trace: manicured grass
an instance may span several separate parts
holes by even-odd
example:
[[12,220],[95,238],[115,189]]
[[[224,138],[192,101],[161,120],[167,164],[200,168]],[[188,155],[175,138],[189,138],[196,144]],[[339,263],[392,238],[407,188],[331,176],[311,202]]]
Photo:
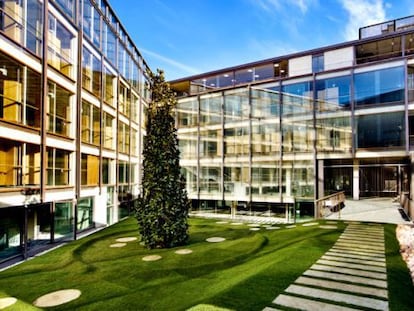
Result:
[[[182,310],[193,308],[197,310],[210,310],[209,308],[195,307],[199,305],[213,305],[219,308],[234,310],[260,310],[270,305],[273,299],[323,255],[335,242],[347,224],[338,221],[338,229],[328,230],[313,226],[304,227],[298,224],[296,228],[288,229],[281,225],[281,229],[253,231],[246,225],[217,224],[215,220],[190,219],[190,242],[185,248],[191,249],[193,253],[186,255],[175,254],[176,249],[149,250],[140,245],[138,241],[130,242],[123,248],[110,248],[116,239],[122,237],[139,236],[135,220],[130,218],[93,235],[66,245],[51,252],[0,273],[0,297],[13,296],[20,300],[9,310],[36,310],[32,303],[37,297],[52,291],[69,288],[82,290],[82,295],[75,301],[50,309],[59,310]],[[386,224],[386,246],[391,310],[414,310],[414,291],[407,269],[398,252],[398,243],[395,238],[395,226]],[[142,257],[155,254],[162,256],[161,260],[153,262],[144,262]],[[213,236],[226,238],[225,242],[209,243],[205,239]]]

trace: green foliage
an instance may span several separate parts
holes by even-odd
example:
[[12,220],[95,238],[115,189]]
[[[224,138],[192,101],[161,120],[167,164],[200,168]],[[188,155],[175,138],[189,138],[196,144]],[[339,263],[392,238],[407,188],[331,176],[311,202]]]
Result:
[[148,112],[143,152],[143,168],[142,195],[135,205],[136,215],[142,240],[148,248],[168,248],[185,244],[188,239],[188,227],[187,222],[189,203],[185,189],[185,183],[180,171],[178,142],[174,119],[172,115],[172,109],[176,103],[175,95],[166,82],[162,71],[158,69],[157,74],[149,73],[152,83],[151,87],[152,99]]

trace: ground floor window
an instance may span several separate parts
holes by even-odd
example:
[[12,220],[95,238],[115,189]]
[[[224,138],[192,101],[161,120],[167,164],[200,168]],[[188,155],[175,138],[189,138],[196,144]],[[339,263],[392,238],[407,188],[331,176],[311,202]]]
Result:
[[93,225],[93,198],[89,197],[90,198],[83,198],[78,201],[77,214],[77,230],[84,230],[92,227]]
[[55,238],[59,238],[67,236],[73,234],[73,205],[71,201],[65,202],[56,202],[55,205],[54,226],[55,232]]
[[22,241],[23,217],[23,209],[15,207],[9,208],[0,208],[0,260],[13,256],[19,252]]

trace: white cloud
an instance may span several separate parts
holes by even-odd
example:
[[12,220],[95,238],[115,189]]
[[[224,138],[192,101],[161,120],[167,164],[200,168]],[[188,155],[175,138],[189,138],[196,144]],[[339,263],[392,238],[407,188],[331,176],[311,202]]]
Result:
[[[197,74],[200,72],[198,69],[188,66],[177,61],[173,59],[166,57],[162,55],[143,48],[139,49],[142,54],[143,54],[145,59],[150,58],[156,59],[166,64],[183,72],[181,76],[184,76],[184,74],[192,75]],[[150,69],[155,70],[155,67]]]
[[362,27],[386,21],[386,4],[381,0],[340,0],[341,4],[348,13],[348,20],[345,31],[345,37],[346,41],[358,39],[358,31],[360,27]]
[[287,6],[297,8],[304,14],[306,13],[310,5],[311,5],[316,1],[314,0],[250,0],[253,4],[258,6],[262,9],[269,12],[280,11],[285,10]]

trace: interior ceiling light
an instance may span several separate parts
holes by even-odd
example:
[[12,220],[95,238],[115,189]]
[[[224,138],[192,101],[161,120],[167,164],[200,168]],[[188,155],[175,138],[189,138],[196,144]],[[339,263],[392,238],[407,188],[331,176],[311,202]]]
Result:
[[224,77],[227,77],[225,78],[229,77],[229,74],[224,74]]
[[253,72],[253,70],[251,69],[246,70],[249,72]]
[[274,67],[279,67],[279,63],[276,63],[275,62]]

